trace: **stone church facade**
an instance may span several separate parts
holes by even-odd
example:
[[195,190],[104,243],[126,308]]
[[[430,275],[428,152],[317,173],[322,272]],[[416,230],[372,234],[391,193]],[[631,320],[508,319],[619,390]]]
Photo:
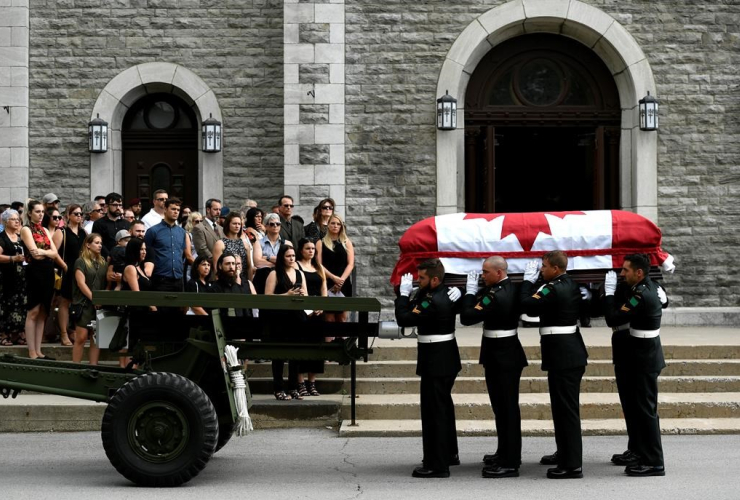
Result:
[[[295,197],[298,213],[307,218],[318,200],[331,195],[345,217],[358,254],[358,288],[363,296],[390,296],[388,278],[396,259],[398,238],[410,224],[434,214],[531,206],[531,210],[615,208],[636,211],[657,222],[664,234],[664,248],[676,258],[678,273],[665,279],[675,307],[700,309],[705,322],[738,312],[740,290],[737,261],[740,221],[740,96],[736,69],[740,63],[740,5],[736,2],[604,0],[428,0],[420,3],[382,0],[112,0],[0,0],[0,203],[54,191],[63,201],[83,201],[112,190],[143,199],[161,182],[184,194],[188,203],[201,208],[206,197],[221,197],[232,208],[250,197],[269,210],[283,191]],[[435,100],[447,92],[458,100],[458,128],[450,132],[436,129]],[[223,150],[217,154],[200,151],[200,124],[211,115],[223,123]],[[109,150],[101,155],[88,152],[87,123],[98,115],[110,124]],[[639,130],[637,104],[648,92],[660,101],[660,127],[654,132]],[[550,205],[536,203],[554,183],[545,175],[576,165],[564,176],[562,197]],[[541,170],[522,176],[515,166],[539,163]],[[583,196],[573,208],[564,203],[573,196]],[[163,175],[162,164],[177,165]]]

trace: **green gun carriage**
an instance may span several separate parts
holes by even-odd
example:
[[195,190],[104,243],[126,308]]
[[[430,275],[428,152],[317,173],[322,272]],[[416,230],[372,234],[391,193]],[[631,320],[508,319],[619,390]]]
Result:
[[[381,305],[377,299],[142,292],[94,292],[93,302],[109,312],[100,315],[97,336],[110,338],[111,325],[126,324],[133,362],[126,368],[24,358],[6,354],[0,357],[0,394],[14,397],[23,390],[71,397],[107,403],[102,422],[101,433],[104,449],[113,466],[124,476],[136,484],[147,486],[177,486],[190,480],[204,468],[212,455],[230,441],[239,417],[235,395],[236,384],[228,372],[243,369],[228,365],[224,356],[227,344],[238,348],[239,359],[325,360],[351,365],[351,419],[355,422],[356,360],[367,360],[372,351],[368,344],[369,337],[400,338],[405,334],[393,322],[369,322],[370,313],[380,313]],[[345,338],[341,341],[326,343],[291,341],[279,341],[279,322],[264,319],[265,311],[294,312],[304,310],[344,310],[357,312],[358,322],[321,324],[322,335]],[[263,318],[231,317],[229,310],[259,309]],[[200,306],[212,311],[210,316],[184,315],[179,308]],[[160,312],[148,312],[149,306],[156,306]],[[251,403],[247,385],[245,398]]]

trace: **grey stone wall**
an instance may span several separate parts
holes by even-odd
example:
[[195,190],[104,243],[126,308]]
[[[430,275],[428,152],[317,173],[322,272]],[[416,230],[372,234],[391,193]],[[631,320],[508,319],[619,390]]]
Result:
[[[740,5],[694,0],[668,1],[593,1],[588,2],[613,16],[636,38],[652,65],[661,104],[661,127],[659,133],[659,224],[664,234],[664,248],[675,256],[679,271],[666,279],[674,306],[739,306],[740,289],[737,260],[740,226],[740,124],[737,68],[739,63]],[[435,118],[436,83],[443,59],[457,36],[478,15],[504,2],[488,0],[404,2],[372,0],[348,0],[346,6],[346,60],[347,200],[349,229],[358,250],[359,284],[364,295],[390,295],[388,280],[398,254],[397,240],[411,223],[434,214],[436,177]]]
[[65,201],[88,199],[90,170],[86,128],[92,108],[100,92],[115,75],[132,66],[146,62],[170,62],[183,65],[201,77],[215,93],[223,112],[224,132],[224,194],[227,205],[236,206],[249,197],[268,207],[275,203],[283,188],[283,0],[115,0],[108,2],[84,0],[31,0],[30,105],[30,194],[35,197],[52,190]]

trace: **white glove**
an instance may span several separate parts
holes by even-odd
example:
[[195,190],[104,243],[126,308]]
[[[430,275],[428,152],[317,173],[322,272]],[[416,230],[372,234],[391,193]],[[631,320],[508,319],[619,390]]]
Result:
[[580,288],[580,292],[582,297],[582,300],[586,301],[591,299],[592,297],[592,292],[587,288],[582,286],[578,288]]
[[400,286],[400,295],[405,297],[409,296],[412,290],[413,286],[413,276],[410,272],[402,276]]
[[460,299],[462,295],[461,291],[456,287],[450,287],[448,291],[448,296],[449,298],[453,303]]
[[471,294],[475,295],[477,293],[478,289],[479,273],[476,271],[470,271],[467,276],[466,287],[466,294]]
[[530,282],[534,284],[537,280],[539,276],[540,261],[536,260],[533,260],[526,263],[523,279]]
[[615,271],[610,271],[606,273],[604,286],[605,290],[605,296],[612,296],[615,294],[617,286],[617,275]]
[[662,305],[665,306],[665,305],[668,301],[666,293],[662,286],[658,285],[657,290],[657,294],[659,298]]

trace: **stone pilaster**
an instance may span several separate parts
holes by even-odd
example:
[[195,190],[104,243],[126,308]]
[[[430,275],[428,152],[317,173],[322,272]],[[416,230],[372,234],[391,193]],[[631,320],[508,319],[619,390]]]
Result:
[[285,192],[293,197],[297,206],[295,212],[308,222],[318,201],[330,196],[337,202],[337,213],[345,215],[345,134],[344,117],[345,95],[345,1],[341,0],[307,2],[296,0],[284,0],[284,147],[285,155],[284,174]]
[[28,141],[29,92],[28,88],[29,52],[29,11],[28,0],[0,0],[0,202],[24,201],[29,194],[28,173],[29,166]]

